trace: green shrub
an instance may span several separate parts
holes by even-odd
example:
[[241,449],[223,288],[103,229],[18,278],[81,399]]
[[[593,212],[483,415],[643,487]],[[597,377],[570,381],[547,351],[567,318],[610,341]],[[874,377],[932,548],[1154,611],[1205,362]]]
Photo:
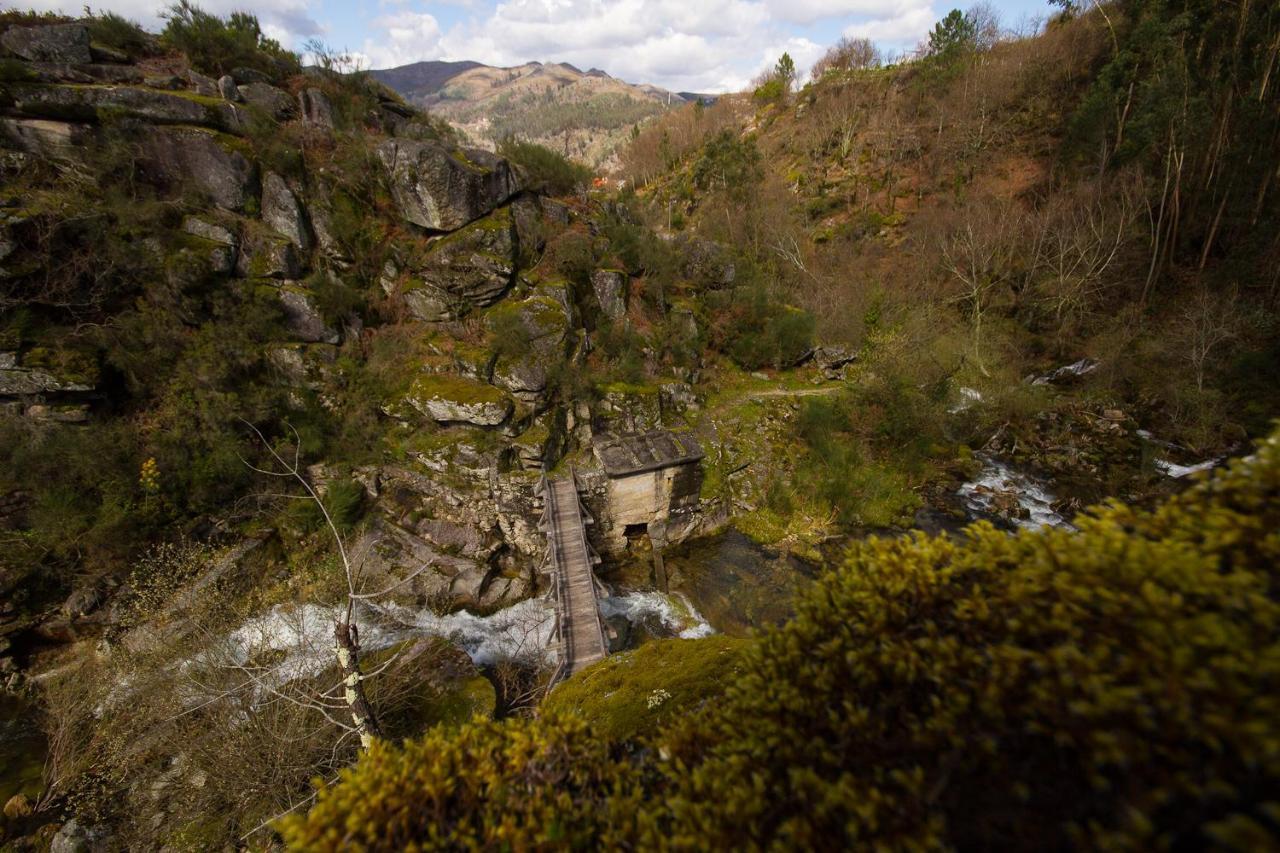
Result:
[[122,51],[133,57],[140,57],[150,55],[156,51],[156,39],[145,31],[136,23],[110,11],[94,13],[88,19],[89,34],[93,42]]
[[537,720],[475,721],[454,735],[439,727],[401,747],[376,742],[356,768],[343,772],[340,783],[323,789],[312,813],[284,818],[279,827],[288,847],[312,850],[372,850],[465,848],[502,849],[575,849],[622,843],[634,827],[636,803],[627,801],[622,787],[628,775],[625,766],[611,757],[611,747],[575,718],[544,717]]
[[716,318],[716,324],[713,328],[713,345],[730,355],[738,364],[750,371],[764,367],[782,368],[792,366],[811,348],[815,329],[815,320],[809,312],[781,303],[763,283],[751,282],[728,292],[709,294],[707,301]]
[[169,46],[185,53],[195,68],[208,74],[222,75],[238,67],[255,69],[277,80],[300,71],[300,63],[297,55],[281,47],[279,43],[264,34],[255,15],[245,12],[233,12],[225,19],[204,11],[189,0],[179,0],[162,15],[166,22],[161,39]]
[[569,195],[578,191],[589,184],[592,178],[592,171],[586,166],[575,162],[545,146],[508,136],[500,141],[497,147],[497,153],[523,169],[528,179],[527,188],[557,196]]

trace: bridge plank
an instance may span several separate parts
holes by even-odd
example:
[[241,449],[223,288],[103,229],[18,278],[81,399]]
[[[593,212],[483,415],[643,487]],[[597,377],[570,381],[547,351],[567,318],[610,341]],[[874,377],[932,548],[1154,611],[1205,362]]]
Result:
[[586,540],[583,518],[575,484],[572,477],[549,482],[545,493],[548,523],[548,547],[552,571],[556,574],[557,606],[561,634],[562,676],[568,676],[604,658],[608,653],[598,606],[592,566],[592,556]]

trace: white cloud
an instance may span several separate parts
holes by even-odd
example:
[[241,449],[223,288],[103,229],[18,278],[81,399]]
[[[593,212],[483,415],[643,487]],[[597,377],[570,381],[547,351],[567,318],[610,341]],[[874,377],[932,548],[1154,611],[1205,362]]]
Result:
[[845,36],[867,38],[879,42],[892,42],[902,44],[913,43],[923,40],[938,18],[930,4],[918,4],[913,8],[909,8],[894,16],[878,18],[848,26],[843,31]]
[[764,0],[764,4],[776,18],[787,22],[805,24],[836,17],[863,16],[879,19],[897,18],[929,5],[928,0]]
[[379,17],[373,21],[373,26],[383,34],[379,39],[366,39],[361,54],[368,59],[372,67],[379,68],[393,67],[423,60],[440,58],[442,31],[436,18],[430,14],[405,11]]

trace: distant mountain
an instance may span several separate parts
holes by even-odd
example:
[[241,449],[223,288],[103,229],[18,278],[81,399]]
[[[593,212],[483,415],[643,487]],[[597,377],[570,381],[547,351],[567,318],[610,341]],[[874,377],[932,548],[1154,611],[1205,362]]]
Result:
[[508,134],[546,145],[607,172],[614,164],[615,151],[630,136],[632,128],[669,109],[702,96],[678,94],[652,85],[626,83],[595,67],[585,72],[570,64],[533,62],[505,69],[474,62],[425,61],[390,69],[372,71],[372,75],[401,94],[406,100],[450,121],[460,129],[472,144],[489,147]]

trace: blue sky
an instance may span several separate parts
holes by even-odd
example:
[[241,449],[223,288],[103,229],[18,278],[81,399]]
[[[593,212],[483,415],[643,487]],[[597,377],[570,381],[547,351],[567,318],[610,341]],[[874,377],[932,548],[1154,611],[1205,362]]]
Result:
[[[310,38],[318,38],[335,49],[349,51],[367,67],[383,68],[425,59],[474,60],[497,65],[514,65],[533,60],[569,62],[585,70],[595,66],[630,82],[646,82],[681,91],[718,92],[740,90],[784,51],[790,52],[800,69],[806,69],[842,34],[870,37],[889,53],[909,50],[921,41],[934,22],[953,6],[936,0],[447,0],[438,3],[415,0],[202,0],[202,8],[221,13],[244,7],[256,13],[270,34],[298,50]],[[987,4],[997,11],[1005,27],[1023,28],[1049,11],[1047,0],[993,0]],[[108,0],[91,4],[98,9],[116,11],[155,29],[163,0]],[[29,0],[14,5],[79,12],[84,0]]]

